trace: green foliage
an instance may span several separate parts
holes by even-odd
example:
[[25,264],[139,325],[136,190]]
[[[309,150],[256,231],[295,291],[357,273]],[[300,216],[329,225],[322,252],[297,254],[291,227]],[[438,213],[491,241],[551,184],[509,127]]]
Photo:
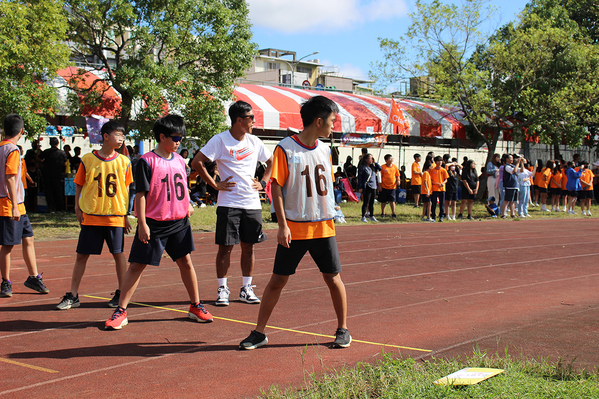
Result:
[[[118,118],[127,126],[134,119],[143,137],[149,137],[152,122],[168,110],[178,111],[187,119],[189,135],[205,140],[223,128],[225,119],[222,108],[222,101],[231,99],[234,81],[250,66],[255,52],[255,46],[252,42],[247,6],[245,0],[144,0],[140,1],[118,0],[66,0],[69,22],[72,28],[68,38],[75,43],[74,55],[89,68],[107,71],[104,78],[122,97],[122,108]],[[95,87],[91,90],[79,90],[78,94],[83,96],[85,104],[97,101],[104,91]],[[96,64],[90,61],[90,55],[95,57]],[[73,107],[82,107],[77,102]]]
[[0,115],[18,113],[23,117],[27,134],[31,137],[43,131],[46,125],[44,114],[52,115],[57,104],[56,91],[42,83],[46,79],[54,77],[57,70],[67,65],[69,52],[68,47],[61,43],[67,28],[66,20],[62,14],[62,3],[54,0],[40,1],[12,1],[0,1]]
[[[428,76],[432,78],[434,94],[438,102],[458,105],[470,124],[467,134],[475,141],[487,143],[491,157],[503,130],[509,130],[515,140],[523,140],[532,134],[542,143],[579,146],[588,133],[585,127],[597,123],[599,107],[599,46],[593,45],[597,24],[593,18],[598,8],[590,3],[586,11],[568,0],[533,0],[520,16],[518,21],[504,26],[492,35],[485,35],[479,28],[492,17],[493,11],[486,0],[465,0],[461,6],[444,4],[436,0],[428,4],[418,0],[405,40],[379,39],[385,60],[374,65],[375,69],[370,76],[384,85],[406,73],[416,76]],[[402,42],[407,42],[415,53],[414,61],[410,61]]]

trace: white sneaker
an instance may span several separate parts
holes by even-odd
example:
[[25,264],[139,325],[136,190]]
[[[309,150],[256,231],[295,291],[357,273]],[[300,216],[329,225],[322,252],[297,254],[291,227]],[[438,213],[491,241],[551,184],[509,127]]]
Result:
[[229,304],[229,298],[230,292],[229,288],[224,286],[220,286],[218,289],[217,293],[217,300],[215,301],[215,305],[218,306],[228,306]]
[[588,212],[587,210],[587,216],[592,216],[590,209]]
[[361,220],[361,222],[367,223],[367,221],[366,217],[362,217]]
[[586,215],[586,210],[582,210],[582,215]]
[[537,203],[534,204],[535,207],[539,207],[539,204]]
[[378,221],[373,215],[371,218],[370,216],[370,221],[374,222],[378,222]]
[[565,208],[564,206],[563,211],[563,212],[567,212],[568,211],[566,206]]
[[433,222],[434,224],[435,220],[435,219],[430,218],[426,221],[431,222]]
[[254,294],[253,288],[256,285],[247,285],[240,288],[239,300],[246,303],[253,304],[258,304],[261,302],[259,298]]

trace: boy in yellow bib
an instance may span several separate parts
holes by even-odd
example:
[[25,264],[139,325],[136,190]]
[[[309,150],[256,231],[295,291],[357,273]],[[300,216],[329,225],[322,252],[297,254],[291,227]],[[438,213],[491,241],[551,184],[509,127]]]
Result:
[[[129,186],[133,181],[130,159],[116,151],[124,143],[125,129],[118,121],[108,121],[101,129],[103,141],[102,148],[98,151],[94,151],[83,156],[74,181],[76,185],[75,210],[81,229],[77,249],[77,255],[73,271],[70,291],[66,293],[56,308],[62,310],[80,306],[78,291],[90,254],[100,255],[105,240],[115,260],[119,288],[126,272],[126,259],[123,252],[124,234],[129,232],[131,228],[127,217]],[[121,291],[117,289],[109,303],[108,307],[117,307]]]

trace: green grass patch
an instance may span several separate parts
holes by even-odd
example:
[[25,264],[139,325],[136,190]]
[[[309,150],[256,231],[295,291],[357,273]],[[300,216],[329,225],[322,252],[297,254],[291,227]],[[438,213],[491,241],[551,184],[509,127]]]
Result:
[[[71,211],[62,213],[29,214],[36,240],[48,240],[77,238],[79,234],[79,224],[76,219],[75,213]],[[422,208],[414,208],[412,204],[396,204],[397,219],[390,218],[390,206],[386,207],[386,217],[380,217],[381,209],[379,204],[375,202],[375,216],[382,224],[413,223],[420,223]],[[208,206],[203,208],[196,208],[190,220],[193,230],[197,232],[211,232],[215,230],[216,222],[216,206]],[[361,221],[361,209],[362,203],[342,203],[341,207],[348,225],[365,225]],[[580,209],[577,210],[578,215],[568,215],[563,212],[541,212],[539,207],[529,208],[529,212],[533,219],[589,218],[581,215]],[[474,221],[466,220],[450,221],[446,219],[444,223],[470,223],[482,220],[501,220],[490,217],[481,202],[475,202],[473,210]],[[271,221],[270,205],[263,203],[262,210],[264,224],[263,229],[275,229],[279,226]],[[593,205],[591,210],[595,218],[599,213],[599,206]],[[135,230],[137,220],[130,217],[129,221]],[[521,221],[518,217],[512,221]],[[459,202],[457,211],[459,213]]]
[[[571,364],[541,360],[513,359],[508,355],[501,357],[489,357],[484,353],[476,352],[467,359],[434,359],[426,361],[416,361],[411,358],[405,359],[397,359],[385,353],[382,359],[374,364],[360,363],[354,368],[347,368],[326,373],[318,378],[313,373],[302,388],[281,388],[275,385],[267,392],[263,393],[263,397],[268,399],[289,398],[525,398],[599,398],[598,374],[585,371],[575,371]],[[504,373],[484,381],[476,385],[459,387],[433,385],[434,381],[466,367],[483,367],[505,369]]]

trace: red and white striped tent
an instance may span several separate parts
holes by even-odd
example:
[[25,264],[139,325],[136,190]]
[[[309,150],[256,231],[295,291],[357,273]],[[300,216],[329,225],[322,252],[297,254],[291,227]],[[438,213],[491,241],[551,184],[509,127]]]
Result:
[[449,109],[433,104],[412,100],[402,100],[396,101],[403,112],[407,125],[405,129],[401,129],[386,122],[392,99],[365,95],[314,90],[293,89],[285,87],[247,84],[241,84],[236,89],[234,94],[237,100],[242,100],[251,104],[256,118],[254,128],[269,130],[284,130],[288,128],[303,129],[300,113],[300,104],[313,96],[322,95],[334,101],[338,106],[340,111],[334,125],[333,131],[343,133],[367,133],[400,134],[407,136],[466,139],[465,127],[468,123],[457,109]]
[[[321,95],[328,97],[336,103],[340,111],[334,125],[334,131],[340,133],[381,134],[399,134],[407,136],[454,139],[466,139],[465,127],[468,123],[457,109],[451,109],[434,104],[411,100],[400,100],[396,101],[402,111],[405,122],[403,128],[386,123],[392,99],[366,95],[305,89],[295,89],[286,87],[248,84],[240,84],[234,91],[235,100],[242,100],[251,104],[256,117],[254,127],[258,129],[281,131],[288,128],[303,129],[300,113],[300,105],[312,96]],[[91,71],[71,67],[58,71],[58,78],[51,84],[59,89],[60,96],[65,103],[68,84],[76,84],[87,89],[104,71]],[[101,82],[100,87],[103,92],[103,103],[96,108],[86,107],[83,111],[83,116],[98,115],[113,118],[120,109],[121,98],[115,90]],[[77,76],[76,83],[70,80]]]

